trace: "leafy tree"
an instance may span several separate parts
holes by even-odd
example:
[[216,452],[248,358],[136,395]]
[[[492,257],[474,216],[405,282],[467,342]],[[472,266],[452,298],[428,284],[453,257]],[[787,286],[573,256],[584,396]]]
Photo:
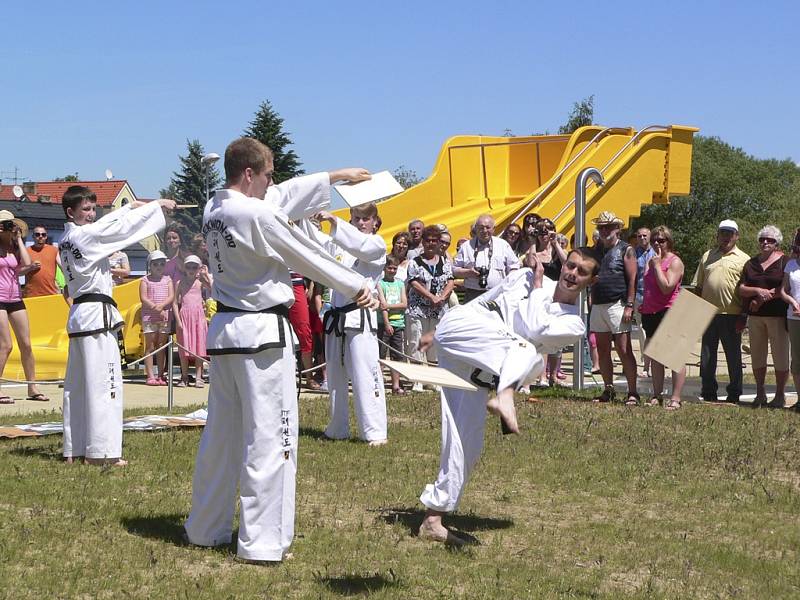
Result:
[[566,123],[559,128],[558,134],[570,134],[581,127],[593,124],[594,114],[594,95],[590,95],[589,97],[575,103]]
[[686,266],[685,281],[690,281],[703,253],[715,244],[717,224],[726,217],[736,220],[740,230],[740,247],[751,255],[757,253],[756,238],[758,230],[766,224],[775,224],[785,235],[785,246],[791,242],[791,234],[798,225],[797,200],[800,189],[800,168],[790,160],[758,159],[714,137],[696,136],[694,141],[690,195],[682,197],[673,197],[668,205],[648,205],[643,208],[641,216],[632,221],[631,228],[650,227],[665,224],[672,230],[676,248]]
[[394,177],[403,187],[405,190],[423,181],[423,178],[419,177],[415,171],[407,168],[403,165],[399,165],[392,173]]
[[52,180],[55,182],[76,182],[80,181],[78,172],[73,173],[75,174],[70,174],[63,177],[55,178]]
[[[181,166],[179,171],[174,172],[169,187],[161,192],[163,197],[171,197],[181,204],[197,205],[197,208],[180,209],[175,211],[175,220],[180,222],[192,232],[199,231],[202,219],[203,210],[206,203],[206,168],[202,165],[201,160],[205,152],[199,141],[195,140],[187,140],[187,155],[179,157]],[[218,187],[221,180],[217,168],[213,165],[208,168],[208,187],[209,193]]]
[[293,144],[288,133],[283,130],[284,121],[274,109],[269,101],[263,101],[260,106],[244,135],[259,140],[272,150],[274,157],[274,167],[273,182],[280,183],[306,172],[301,168],[301,163],[296,153],[288,147]]

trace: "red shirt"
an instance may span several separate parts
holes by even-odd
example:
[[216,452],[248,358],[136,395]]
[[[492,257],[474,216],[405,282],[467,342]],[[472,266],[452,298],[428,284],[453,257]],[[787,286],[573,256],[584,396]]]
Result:
[[39,261],[42,266],[38,271],[26,274],[25,297],[33,297],[54,294],[58,294],[59,290],[55,281],[58,249],[54,246],[46,244],[38,251],[32,246],[27,248],[29,254],[32,262]]

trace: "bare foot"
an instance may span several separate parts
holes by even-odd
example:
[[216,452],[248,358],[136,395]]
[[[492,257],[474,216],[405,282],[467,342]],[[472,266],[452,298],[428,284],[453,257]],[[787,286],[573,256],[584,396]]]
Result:
[[421,525],[418,532],[419,537],[424,540],[437,542],[452,546],[462,546],[466,543],[441,524],[441,520],[433,520],[426,518]]
[[519,429],[513,397],[513,389],[507,388],[492,398],[487,403],[487,409],[493,414],[499,416],[504,426],[504,433],[519,433]]
[[104,459],[87,458],[86,461],[87,464],[98,466],[103,466],[124,467],[128,465],[128,461],[120,458]]
[[79,464],[83,462],[84,461],[84,457],[80,456],[76,456],[74,457],[65,457],[65,463],[68,464]]
[[389,440],[385,439],[380,439],[382,440],[373,440],[368,442],[369,447],[370,446],[382,446],[387,444]]

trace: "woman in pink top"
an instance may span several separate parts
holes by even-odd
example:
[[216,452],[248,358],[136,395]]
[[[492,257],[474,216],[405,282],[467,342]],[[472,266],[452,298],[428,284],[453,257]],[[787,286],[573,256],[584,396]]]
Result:
[[[647,263],[643,279],[644,295],[640,310],[642,317],[642,324],[648,340],[653,336],[665,314],[672,305],[680,290],[680,285],[684,272],[684,266],[681,260],[674,252],[674,244],[671,231],[665,225],[652,229],[650,241],[656,253]],[[653,389],[653,397],[650,404],[657,405],[663,402],[662,396],[664,383],[664,365],[652,359],[651,366]],[[681,393],[685,380],[685,367],[678,372],[672,371],[672,396],[666,408],[671,411],[681,407]]]
[[[0,375],[1,377],[13,346],[11,332],[12,328],[18,343],[24,373],[27,380],[33,382],[35,378],[35,363],[30,340],[30,328],[26,308],[23,302],[18,278],[32,270],[32,262],[26,248],[22,231],[23,225],[27,236],[27,227],[20,219],[15,219],[10,211],[4,210],[0,212]],[[47,397],[39,391],[35,383],[29,383],[27,400],[48,401]],[[13,404],[14,400],[6,394],[0,394],[0,404]]]

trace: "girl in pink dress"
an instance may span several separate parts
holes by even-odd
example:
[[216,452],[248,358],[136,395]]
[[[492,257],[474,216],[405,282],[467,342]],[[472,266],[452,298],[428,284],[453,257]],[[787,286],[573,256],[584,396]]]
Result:
[[[167,258],[163,252],[157,250],[150,253],[148,257],[148,275],[141,279],[140,290],[142,328],[145,344],[145,355],[165,344],[170,334],[170,324],[171,310],[175,296],[172,280],[164,274]],[[149,356],[145,359],[146,385],[166,385],[165,381],[158,375],[163,372],[165,357],[163,350],[156,355],[158,370],[154,375],[153,366],[153,357]]]
[[176,316],[176,327],[181,367],[181,381],[177,386],[182,387],[188,386],[188,364],[190,359],[194,361],[195,371],[195,387],[201,388],[204,386],[202,377],[203,367],[203,361],[191,355],[206,357],[207,321],[205,315],[202,293],[204,287],[209,287],[207,283],[208,279],[198,277],[202,264],[201,259],[195,255],[188,255],[184,261],[184,274],[178,283],[175,298],[174,309]]

